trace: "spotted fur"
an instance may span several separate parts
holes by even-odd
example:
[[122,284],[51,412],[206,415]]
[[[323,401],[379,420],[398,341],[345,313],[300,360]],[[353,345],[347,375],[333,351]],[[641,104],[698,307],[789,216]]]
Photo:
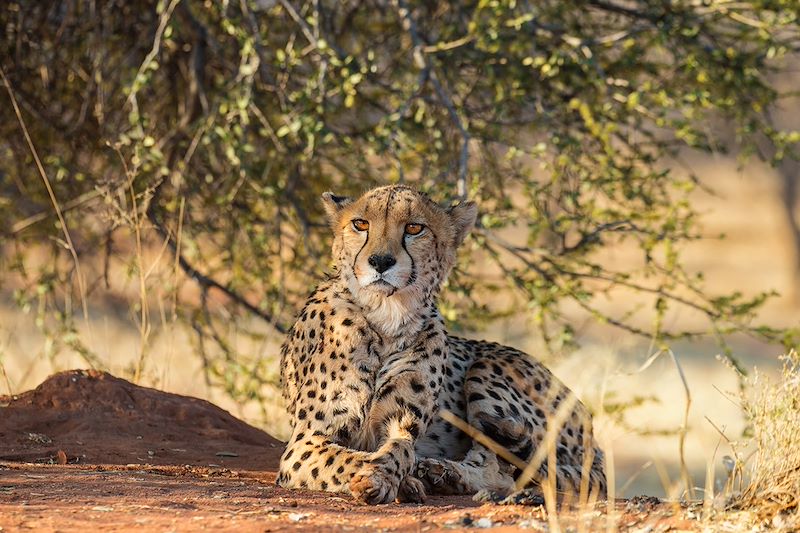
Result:
[[[445,210],[421,193],[402,185],[377,188],[354,200],[327,193],[322,197],[334,234],[332,249],[336,272],[311,294],[283,345],[281,363],[283,391],[293,422],[293,431],[281,460],[278,482],[281,486],[350,493],[363,502],[422,501],[426,492],[472,494],[484,489],[504,493],[512,491],[518,471],[436,414],[446,408],[524,460],[532,458],[561,402],[571,394],[543,365],[522,352],[499,344],[449,337],[436,304],[440,289],[455,260],[457,249],[476,220],[476,206],[470,201]],[[583,476],[589,480],[597,493],[606,493],[602,453],[594,444],[589,413],[579,401],[570,410],[555,442],[557,486],[562,490],[578,490]],[[546,460],[533,477],[537,482],[548,477]]]

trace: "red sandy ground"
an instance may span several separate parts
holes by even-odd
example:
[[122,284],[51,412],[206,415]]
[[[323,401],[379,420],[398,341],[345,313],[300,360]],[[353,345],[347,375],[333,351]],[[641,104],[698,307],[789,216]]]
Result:
[[[370,507],[356,503],[348,496],[308,491],[290,491],[274,486],[276,471],[283,444],[206,401],[140,387],[105,373],[90,371],[72,371],[55,374],[32,391],[13,397],[0,397],[0,531],[83,531],[93,528],[108,531],[152,530],[159,531],[195,531],[204,529],[250,531],[377,531],[456,531],[490,527],[495,531],[548,529],[547,513],[539,507],[479,505],[467,497],[429,497],[425,504],[393,504]],[[616,502],[614,521],[621,530],[654,531],[697,530],[702,524],[688,518],[694,511],[674,505],[640,499]],[[607,528],[604,503],[589,511],[562,510],[558,517],[561,527],[593,531]]]

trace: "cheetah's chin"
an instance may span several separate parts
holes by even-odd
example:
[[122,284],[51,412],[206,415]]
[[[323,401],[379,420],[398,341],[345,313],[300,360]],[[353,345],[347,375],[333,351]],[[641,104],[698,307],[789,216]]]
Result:
[[388,296],[392,296],[399,288],[387,281],[382,279],[378,279],[367,286],[368,288],[382,292]]

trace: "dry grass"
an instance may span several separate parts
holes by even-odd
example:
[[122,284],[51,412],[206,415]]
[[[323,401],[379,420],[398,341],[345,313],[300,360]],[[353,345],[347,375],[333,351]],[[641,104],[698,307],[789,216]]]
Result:
[[796,531],[800,528],[800,430],[800,356],[796,351],[792,351],[783,358],[784,364],[782,374],[778,380],[771,380],[759,373],[749,380],[751,392],[743,398],[743,407],[751,425],[753,453],[747,462],[743,490],[737,491],[736,482],[739,472],[734,470],[730,489],[735,491],[729,501],[729,508],[749,511],[756,522],[763,525]]

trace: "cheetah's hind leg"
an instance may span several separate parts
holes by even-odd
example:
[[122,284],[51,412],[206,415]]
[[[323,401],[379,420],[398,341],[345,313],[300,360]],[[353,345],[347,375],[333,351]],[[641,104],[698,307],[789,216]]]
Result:
[[[468,424],[492,439],[507,450],[523,460],[529,456],[533,447],[534,421],[525,419],[521,410],[504,407],[518,403],[520,396],[516,394],[506,385],[498,386],[494,375],[488,374],[493,371],[486,363],[473,364],[467,375],[464,392],[467,399],[466,417]],[[420,458],[415,472],[425,485],[429,493],[452,494],[474,494],[485,489],[503,497],[516,490],[513,475],[514,467],[499,459],[496,454],[477,442],[473,442],[472,447],[461,461],[436,458]]]
[[416,469],[416,475],[423,483],[427,492],[447,495],[464,494],[474,494],[483,490],[487,490],[497,493],[507,494],[514,489],[514,480],[507,465],[498,459],[494,453],[478,443],[474,443],[472,448],[460,462],[441,458],[419,458]]

